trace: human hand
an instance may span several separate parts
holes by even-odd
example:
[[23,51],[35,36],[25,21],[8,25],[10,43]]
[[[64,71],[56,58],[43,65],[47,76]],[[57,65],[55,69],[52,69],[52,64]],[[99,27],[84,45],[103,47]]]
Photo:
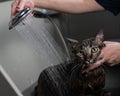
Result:
[[89,71],[94,69],[98,67],[104,63],[106,63],[110,66],[112,66],[120,63],[120,43],[118,42],[105,41],[104,44],[105,42],[106,47],[103,48],[97,62],[89,67],[83,71],[83,73],[86,72],[86,73],[89,72]]
[[31,13],[32,13],[34,8],[34,4],[33,0],[16,0],[12,3],[11,8],[11,18],[13,18],[17,12],[18,12],[24,9],[24,8],[29,7],[31,9]]

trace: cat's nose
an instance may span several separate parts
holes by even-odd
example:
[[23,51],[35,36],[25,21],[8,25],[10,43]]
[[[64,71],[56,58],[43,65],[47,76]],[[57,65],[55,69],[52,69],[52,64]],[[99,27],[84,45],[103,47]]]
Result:
[[87,61],[90,61],[91,60],[90,56],[88,59],[87,57]]

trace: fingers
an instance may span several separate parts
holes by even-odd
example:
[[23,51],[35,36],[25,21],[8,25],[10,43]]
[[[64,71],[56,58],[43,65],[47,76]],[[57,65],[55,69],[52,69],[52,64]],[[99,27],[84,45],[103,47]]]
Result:
[[22,1],[18,0],[16,0],[13,2],[11,8],[12,6],[11,11],[11,17],[12,19],[14,15],[18,12],[24,8],[25,4],[25,0],[20,0]]
[[27,7],[30,7],[31,11],[32,14],[34,8],[34,4],[32,0],[15,0],[12,5],[11,8],[12,6],[11,13],[11,18],[18,12],[22,10]]
[[19,2],[20,1],[16,0],[12,3],[11,8],[12,6],[11,13],[11,19],[16,13],[16,8]]
[[105,59],[102,59],[96,62],[96,63],[85,69],[82,73],[86,73],[89,72],[89,71],[94,69],[98,67],[104,63],[105,61]]
[[34,3],[30,0],[29,1],[26,5],[27,8],[28,6],[31,10],[31,14],[33,12],[34,8]]
[[19,11],[23,9],[24,9],[26,2],[26,0],[22,0],[18,3],[17,8],[18,12]]
[[104,44],[111,44],[113,42],[111,41],[104,41]]
[[104,41],[105,45],[106,44],[110,43],[110,41]]

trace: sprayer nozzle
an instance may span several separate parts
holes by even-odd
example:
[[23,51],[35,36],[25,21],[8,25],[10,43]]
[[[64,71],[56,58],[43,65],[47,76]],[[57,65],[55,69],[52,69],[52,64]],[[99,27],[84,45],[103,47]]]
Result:
[[30,13],[30,8],[28,8],[30,7],[26,8],[17,13],[14,18],[10,20],[9,25],[9,30],[10,30],[17,25],[24,19],[26,18],[24,17],[27,17]]
[[9,26],[9,30],[10,30],[14,27],[11,26]]

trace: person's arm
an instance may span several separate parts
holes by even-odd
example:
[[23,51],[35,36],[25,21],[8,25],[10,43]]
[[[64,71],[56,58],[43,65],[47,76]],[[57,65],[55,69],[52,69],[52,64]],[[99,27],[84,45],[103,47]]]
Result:
[[104,8],[99,5],[95,0],[34,0],[34,3],[36,7],[46,8],[56,10],[63,12],[70,13],[79,14],[80,13],[84,13],[98,11],[104,10]]
[[12,5],[11,16],[13,16],[19,11],[26,7],[30,7],[32,11],[34,8],[35,7],[49,9],[55,10],[67,13],[79,14],[84,13],[90,12],[101,11],[105,9],[94,0],[15,0]]

